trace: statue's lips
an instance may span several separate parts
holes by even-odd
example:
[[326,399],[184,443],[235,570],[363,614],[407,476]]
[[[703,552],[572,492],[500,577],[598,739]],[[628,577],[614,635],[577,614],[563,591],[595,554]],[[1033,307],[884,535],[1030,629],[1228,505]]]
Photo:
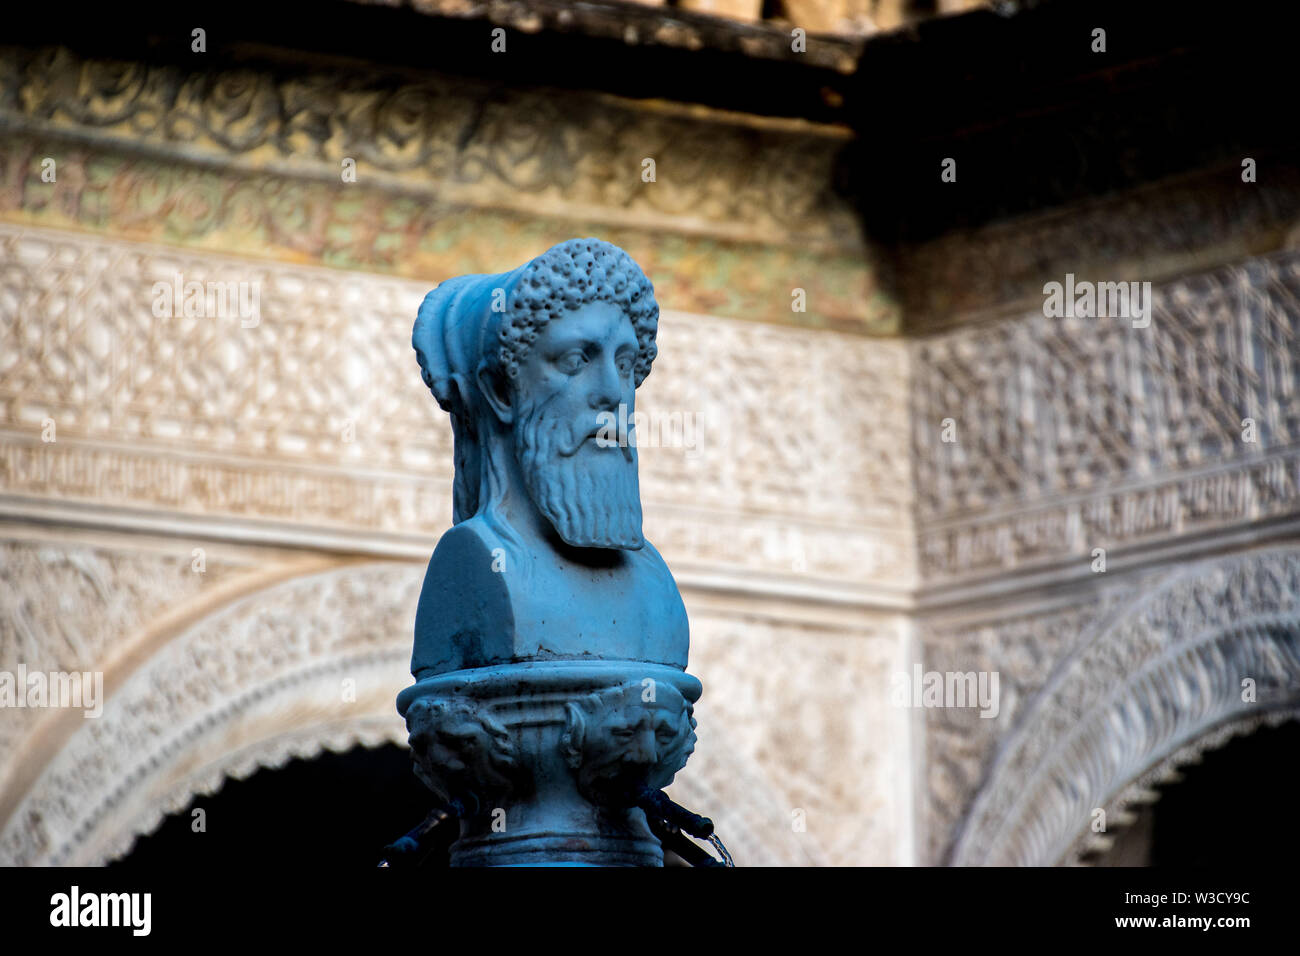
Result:
[[600,425],[594,427],[570,446],[562,446],[557,450],[561,457],[571,457],[584,447],[591,443],[594,448],[601,450],[612,450],[622,448],[624,452],[624,457],[630,459],[630,442],[626,445],[618,442],[600,441],[601,436],[607,431],[606,426]]

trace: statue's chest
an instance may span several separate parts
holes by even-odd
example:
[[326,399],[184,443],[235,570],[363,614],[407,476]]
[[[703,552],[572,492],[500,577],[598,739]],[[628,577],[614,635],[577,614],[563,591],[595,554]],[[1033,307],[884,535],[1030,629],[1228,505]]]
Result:
[[681,603],[675,588],[666,588],[660,577],[631,562],[617,568],[573,571],[541,575],[514,606],[517,638],[532,646],[537,657],[605,657],[631,659],[657,659],[665,648],[678,644],[685,617],[679,611]]

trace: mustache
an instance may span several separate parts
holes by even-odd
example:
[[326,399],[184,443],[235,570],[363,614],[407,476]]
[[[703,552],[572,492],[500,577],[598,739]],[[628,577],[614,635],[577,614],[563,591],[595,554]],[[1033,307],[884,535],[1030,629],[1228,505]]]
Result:
[[[609,427],[600,423],[584,431],[579,425],[577,428],[557,422],[557,429],[561,429],[567,434],[556,441],[555,453],[562,458],[571,458],[591,439],[598,438]],[[601,450],[616,449],[621,450],[625,462],[632,463],[632,441],[597,445]]]

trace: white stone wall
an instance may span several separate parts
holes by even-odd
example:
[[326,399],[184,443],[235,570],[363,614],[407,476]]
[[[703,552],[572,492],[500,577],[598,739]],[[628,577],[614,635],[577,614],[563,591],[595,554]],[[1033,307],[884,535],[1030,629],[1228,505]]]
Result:
[[[0,854],[10,862],[98,862],[121,850],[195,790],[217,786],[222,778],[336,742],[404,739],[392,699],[404,683],[423,562],[450,520],[450,428],[421,383],[408,338],[425,285],[413,281],[0,225],[0,513],[8,549],[0,663],[104,671],[109,705],[98,722],[29,710],[2,728],[15,746],[0,749]],[[692,618],[692,669],[707,685],[699,711],[701,746],[678,786],[683,800],[714,817],[744,863],[903,862],[908,799],[892,782],[908,758],[907,735],[879,692],[905,651],[898,613],[915,585],[907,454],[906,367],[904,345],[666,311],[661,321],[660,358],[639,397],[639,411],[694,417],[692,447],[645,447],[641,453],[646,529],[679,578]],[[259,316],[155,317],[153,285],[182,281],[258,283]],[[355,705],[336,699],[346,678],[365,686]],[[205,572],[194,572],[195,549],[203,549]]]
[[[680,802],[714,817],[740,864],[1056,863],[1078,855],[1095,807],[1118,813],[1155,779],[1227,733],[1291,714],[1299,701],[1295,559],[1300,547],[1300,255],[1291,251],[1159,285],[1152,326],[1017,314],[907,341],[836,335],[673,311],[665,301],[658,363],[638,398],[641,411],[696,416],[695,445],[641,450],[646,529],[676,574],[692,618],[691,670],[704,682],[697,752],[673,789]],[[0,224],[0,668],[101,669],[110,699],[99,721],[60,711],[10,710],[0,718],[0,862],[103,862],[190,798],[232,776],[326,747],[404,739],[392,698],[403,685],[422,566],[450,516],[450,429],[417,375],[408,334],[427,283]],[[943,672],[999,672],[1000,713],[894,706],[891,677],[915,664]],[[257,281],[261,302],[256,326],[223,316],[155,318],[152,285],[180,274],[187,281]],[[1088,727],[1093,750],[1076,749],[1073,727]],[[1256,701],[1239,700],[1243,677],[1257,681]],[[342,681],[356,681],[356,701],[339,696]],[[939,437],[951,417],[958,441]],[[1242,440],[1247,417],[1259,440]]]

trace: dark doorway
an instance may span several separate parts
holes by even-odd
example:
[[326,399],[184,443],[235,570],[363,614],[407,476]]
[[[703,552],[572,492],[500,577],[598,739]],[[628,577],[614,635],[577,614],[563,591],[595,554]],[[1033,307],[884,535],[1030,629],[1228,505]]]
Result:
[[1300,745],[1300,722],[1291,721],[1274,728],[1262,728],[1247,736],[1235,738],[1222,748],[1205,754],[1203,761],[1180,769],[1181,779],[1160,788],[1160,799],[1137,812],[1137,819],[1120,833],[1110,850],[1089,861],[1102,866],[1171,866],[1228,868],[1269,864],[1295,858],[1300,851],[1300,821],[1296,817],[1292,780]]
[[[373,749],[358,747],[343,753],[325,752],[310,760],[295,759],[279,769],[263,770],[244,780],[228,780],[216,794],[196,797],[184,811],[168,816],[155,832],[138,840],[127,856],[109,865],[121,869],[172,869],[183,871],[206,866],[220,873],[256,865],[355,869],[377,866],[383,856],[383,848],[420,823],[432,808],[433,796],[413,775],[408,751],[392,744]],[[195,809],[204,810],[205,832],[194,832]]]

